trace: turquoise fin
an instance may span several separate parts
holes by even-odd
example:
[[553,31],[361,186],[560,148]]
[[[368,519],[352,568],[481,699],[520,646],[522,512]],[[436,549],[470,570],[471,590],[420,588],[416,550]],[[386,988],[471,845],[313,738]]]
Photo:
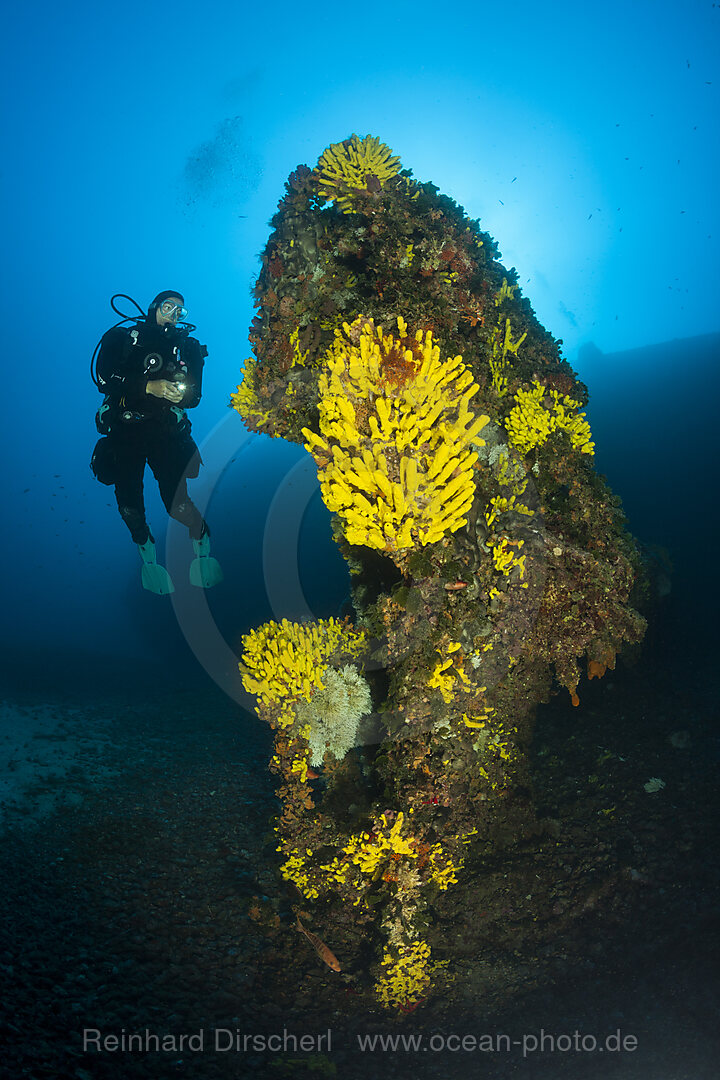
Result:
[[143,561],[142,570],[142,584],[145,589],[159,595],[168,595],[174,591],[174,586],[169,574],[165,568],[157,564],[155,544],[153,538],[149,537],[145,544],[136,544]]
[[215,558],[210,556],[210,545],[209,536],[207,532],[200,540],[193,540],[193,547],[196,557],[190,565],[190,583],[196,587],[209,588],[223,581],[223,573],[219,563]]
[[165,568],[157,564],[144,564],[142,568],[142,584],[144,588],[156,594],[163,595],[168,595],[174,591],[174,586],[169,574]]

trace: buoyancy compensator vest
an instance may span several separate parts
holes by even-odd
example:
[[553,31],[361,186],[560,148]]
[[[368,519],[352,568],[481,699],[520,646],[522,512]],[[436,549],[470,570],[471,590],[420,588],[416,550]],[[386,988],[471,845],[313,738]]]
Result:
[[181,430],[190,427],[184,408],[147,394],[146,387],[148,379],[166,379],[185,387],[188,382],[188,366],[184,353],[191,353],[194,346],[201,356],[204,350],[194,339],[188,338],[187,333],[172,326],[169,330],[144,323],[131,328],[114,328],[106,334],[101,344],[97,364],[97,387],[107,392],[96,414],[96,428],[101,435],[106,435],[119,426],[126,427],[153,421]]

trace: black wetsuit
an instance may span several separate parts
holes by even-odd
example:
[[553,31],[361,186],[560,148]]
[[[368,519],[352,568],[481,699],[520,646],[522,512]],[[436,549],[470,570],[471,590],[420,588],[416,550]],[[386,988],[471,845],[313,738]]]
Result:
[[[158,483],[163,503],[171,516],[187,526],[193,539],[199,539],[208,531],[202,516],[188,496],[186,479],[197,477],[201,460],[185,410],[197,406],[201,398],[203,365],[207,350],[197,340],[171,325],[163,327],[148,320],[130,328],[115,328],[107,332],[102,341],[97,362],[98,387],[106,397],[97,415],[97,427],[103,436],[93,454],[92,468],[100,482],[114,484],[119,511],[135,542],[143,545],[151,535],[145,517],[143,482],[145,466],[149,465]],[[182,383],[187,387],[182,400],[176,405],[145,392],[148,381],[160,379]]]

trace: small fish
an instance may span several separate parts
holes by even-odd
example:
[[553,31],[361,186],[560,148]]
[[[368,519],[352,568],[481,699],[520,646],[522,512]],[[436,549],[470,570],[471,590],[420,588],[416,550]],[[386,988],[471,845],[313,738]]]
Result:
[[306,779],[313,780],[319,778],[320,774],[316,771],[310,767],[307,767],[306,774]]
[[315,949],[321,959],[333,970],[337,972],[341,971],[340,963],[332,952],[322,941],[319,937],[305,928],[297,916],[297,924],[296,928],[306,936]]
[[462,589],[467,587],[467,583],[462,581],[458,581],[452,582],[445,583],[444,588],[449,591],[454,591]]

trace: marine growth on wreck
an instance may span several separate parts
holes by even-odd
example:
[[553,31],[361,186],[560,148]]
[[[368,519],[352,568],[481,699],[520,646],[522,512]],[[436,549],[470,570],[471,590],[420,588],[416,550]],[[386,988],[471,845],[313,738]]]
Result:
[[527,764],[536,706],[557,689],[579,704],[583,669],[592,677],[612,668],[622,644],[639,642],[646,624],[633,605],[642,563],[617,501],[593,466],[594,445],[584,411],[588,393],[541,324],[492,238],[431,183],[418,181],[377,137],[352,137],[327,147],[314,169],[302,164],[289,176],[262,259],[250,338],[254,350],[231,402],[250,430],[301,443],[315,460],[320,488],[351,576],[354,619],[267,623],[244,636],[241,666],[245,688],[256,696],[258,714],[275,732],[273,761],[282,807],[275,827],[283,877],[321,935],[387,1009],[408,1010],[429,995],[440,967],[431,947],[439,895],[462,888],[465,862],[521,835],[535,815]]

